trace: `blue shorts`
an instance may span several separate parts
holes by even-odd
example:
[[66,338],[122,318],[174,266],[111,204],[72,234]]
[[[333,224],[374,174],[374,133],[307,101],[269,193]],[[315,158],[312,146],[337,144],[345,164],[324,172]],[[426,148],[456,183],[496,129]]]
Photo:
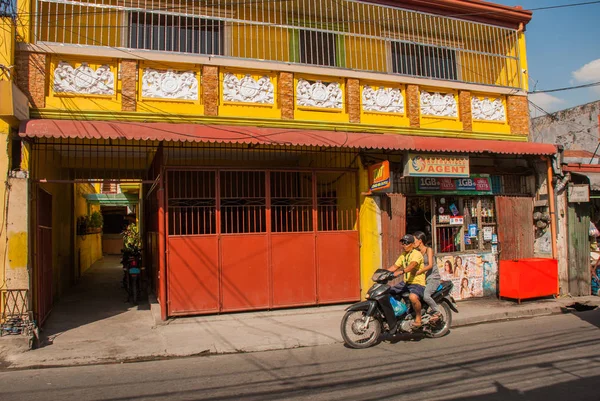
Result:
[[422,299],[424,297],[424,293],[425,287],[421,285],[415,284],[406,284],[405,281],[397,284],[390,289],[390,294],[396,297],[400,296],[403,292],[408,292],[412,294],[416,294],[418,296]]

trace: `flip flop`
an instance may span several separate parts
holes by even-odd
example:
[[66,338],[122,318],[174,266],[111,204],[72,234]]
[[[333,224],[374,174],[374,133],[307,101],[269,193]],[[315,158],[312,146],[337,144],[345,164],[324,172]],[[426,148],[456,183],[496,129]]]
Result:
[[413,329],[417,329],[422,327],[422,324],[417,324],[414,322],[411,323],[411,328]]
[[438,312],[431,315],[430,321],[435,322],[436,322],[442,318],[442,314],[439,312]]

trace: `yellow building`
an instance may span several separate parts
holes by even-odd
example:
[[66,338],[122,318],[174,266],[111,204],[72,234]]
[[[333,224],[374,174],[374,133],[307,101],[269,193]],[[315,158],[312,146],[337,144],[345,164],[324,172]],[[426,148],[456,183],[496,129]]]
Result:
[[[544,156],[552,156],[555,147],[528,143],[527,67],[524,29],[532,14],[519,8],[460,0],[404,1],[400,7],[350,0],[321,0],[274,2],[177,2],[105,1],[19,0],[15,26],[15,82],[30,100],[30,117],[22,118],[19,135],[30,197],[29,227],[24,231],[35,311],[41,317],[53,299],[43,295],[65,289],[74,273],[76,243],[72,240],[76,219],[71,210],[78,185],[104,182],[141,185],[141,209],[147,268],[164,317],[170,316],[349,302],[359,300],[370,286],[371,273],[395,260],[400,235],[420,229],[429,233],[440,264],[451,259],[482,261],[468,293],[455,295],[464,298],[496,294],[497,255],[495,239],[509,243],[519,240],[509,225],[523,224],[525,244],[509,257],[549,255],[528,225],[515,219],[510,201],[527,212],[535,207],[548,207]],[[375,187],[367,169],[379,164],[391,172]],[[49,268],[50,278],[37,273]]]

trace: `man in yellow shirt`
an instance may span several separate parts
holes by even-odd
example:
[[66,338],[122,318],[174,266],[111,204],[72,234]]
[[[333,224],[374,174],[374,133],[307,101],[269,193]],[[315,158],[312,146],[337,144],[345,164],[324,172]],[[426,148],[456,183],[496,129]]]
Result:
[[420,299],[423,298],[426,281],[426,274],[418,274],[423,268],[424,264],[423,255],[415,246],[415,239],[413,235],[407,234],[400,241],[404,248],[402,253],[394,264],[386,270],[395,272],[394,277],[404,274],[404,281],[394,286],[390,290],[390,296],[398,297],[405,292],[409,292],[409,298],[415,311],[415,320],[412,327],[417,328],[421,326],[421,304]]

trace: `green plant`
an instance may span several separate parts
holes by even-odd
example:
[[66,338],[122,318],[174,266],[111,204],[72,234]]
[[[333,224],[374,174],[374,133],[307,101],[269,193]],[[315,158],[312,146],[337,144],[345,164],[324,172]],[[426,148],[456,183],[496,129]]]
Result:
[[90,227],[94,228],[98,228],[102,227],[103,223],[103,217],[101,213],[97,211],[94,211],[91,215],[89,219],[89,223]]
[[130,223],[126,229],[123,233],[124,248],[128,251],[139,251],[141,248],[141,240],[138,227],[135,223]]

